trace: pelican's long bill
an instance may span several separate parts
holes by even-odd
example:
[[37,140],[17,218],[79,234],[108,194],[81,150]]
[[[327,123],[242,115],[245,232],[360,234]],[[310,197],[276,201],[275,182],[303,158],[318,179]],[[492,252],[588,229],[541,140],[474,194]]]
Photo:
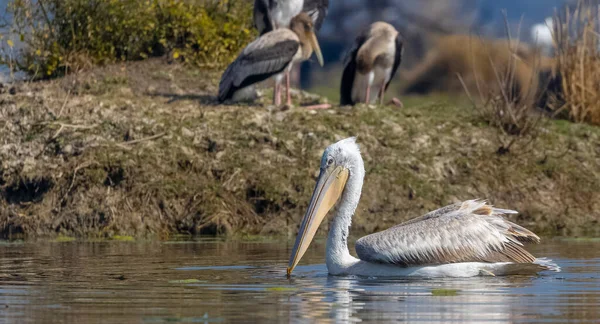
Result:
[[319,226],[329,210],[333,207],[340,197],[345,187],[349,174],[348,169],[340,166],[335,167],[331,167],[322,171],[319,177],[306,213],[302,221],[290,259],[287,271],[288,276],[290,275],[308,248]]
[[314,32],[311,32],[309,37],[311,45],[317,57],[318,63],[319,61],[320,66],[324,66],[324,61],[322,53],[316,36]]

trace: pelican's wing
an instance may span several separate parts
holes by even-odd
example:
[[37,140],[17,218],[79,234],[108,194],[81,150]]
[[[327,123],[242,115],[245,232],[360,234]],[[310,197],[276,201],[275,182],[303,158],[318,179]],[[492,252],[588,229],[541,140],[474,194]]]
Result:
[[233,63],[231,63],[223,74],[219,86],[219,101],[224,101],[231,98],[236,91],[251,85],[265,80],[274,75],[281,73],[292,61],[299,49],[299,41],[295,33],[288,29],[278,29],[262,36],[247,46]]
[[274,26],[273,21],[271,15],[271,8],[278,4],[272,0],[255,0],[254,3],[253,16],[253,20],[255,28],[259,31],[259,35],[263,35],[268,32],[274,30]]
[[481,201],[471,200],[442,208],[384,231],[363,237],[356,242],[356,252],[361,260],[369,262],[395,264],[403,266],[428,265],[462,262],[501,262],[532,263],[536,258],[523,248],[523,243],[530,242],[539,242],[539,237],[530,231],[506,220],[501,215],[517,213],[514,211],[495,208]]
[[312,19],[315,31],[319,31],[326,17],[328,12],[329,0],[304,0],[303,12],[307,13]]
[[359,50],[366,41],[368,37],[368,30],[365,30],[357,37],[353,46],[346,54],[344,61],[344,69],[343,71],[340,89],[340,105],[353,105],[355,104],[352,98],[352,90],[354,85],[354,81],[356,72],[356,60],[357,54]]
[[391,73],[390,78],[385,87],[386,91],[387,90],[401,63],[404,49],[403,46],[403,40],[400,34],[398,34],[395,41],[395,57],[393,67]]

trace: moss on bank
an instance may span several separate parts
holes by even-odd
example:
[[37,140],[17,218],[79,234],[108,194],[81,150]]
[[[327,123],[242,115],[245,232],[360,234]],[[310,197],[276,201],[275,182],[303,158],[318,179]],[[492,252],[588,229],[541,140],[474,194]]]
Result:
[[263,106],[218,106],[215,101],[218,72],[202,71],[152,60],[112,66],[53,81],[19,85],[15,94],[0,94],[0,156],[2,167],[0,175],[0,232],[3,237],[60,235],[69,236],[172,235],[177,233],[208,234],[222,233],[294,235],[313,188],[320,156],[327,145],[342,138],[358,135],[366,167],[365,187],[352,230],[359,233],[377,231],[441,206],[461,199],[486,198],[496,205],[521,211],[512,220],[543,234],[598,235],[600,214],[600,128],[549,120],[540,137],[530,144],[525,141],[510,154],[498,155],[497,130],[480,122],[467,105],[458,100],[437,97],[405,98],[406,108],[386,107],[337,107],[332,110],[313,112],[298,108],[283,111]]

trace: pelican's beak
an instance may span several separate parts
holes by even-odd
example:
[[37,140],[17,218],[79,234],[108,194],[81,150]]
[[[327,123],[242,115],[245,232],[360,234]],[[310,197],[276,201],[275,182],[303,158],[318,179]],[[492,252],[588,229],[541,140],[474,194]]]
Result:
[[314,51],[317,57],[318,61],[321,66],[324,66],[324,61],[322,53],[316,36],[314,32],[311,32],[309,38]]
[[307,211],[302,221],[290,259],[287,271],[288,276],[289,276],[304,254],[309,246],[319,226],[329,210],[333,207],[340,197],[345,187],[349,174],[348,169],[338,166],[321,171]]

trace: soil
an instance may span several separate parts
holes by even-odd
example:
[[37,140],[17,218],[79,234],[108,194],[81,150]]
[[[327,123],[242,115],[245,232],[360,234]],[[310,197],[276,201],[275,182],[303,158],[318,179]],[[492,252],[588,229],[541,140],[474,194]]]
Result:
[[[31,238],[62,235],[84,237],[199,235],[295,235],[313,189],[322,152],[330,144],[345,137],[357,136],[367,168],[363,195],[354,220],[352,233],[367,233],[380,230],[442,206],[464,199],[483,198],[500,207],[520,211],[510,219],[543,235],[600,235],[600,128],[556,120],[545,120],[536,138],[521,138],[507,153],[498,149],[507,135],[483,122],[469,104],[460,99],[436,96],[403,98],[405,107],[385,106],[334,107],[328,110],[310,111],[301,107],[276,108],[266,103],[271,96],[264,90],[265,101],[253,105],[225,106],[215,102],[220,71],[207,71],[158,59],[103,67],[55,80],[2,86],[0,93],[0,236],[6,238]],[[295,99],[304,103],[328,100],[300,92]]]

